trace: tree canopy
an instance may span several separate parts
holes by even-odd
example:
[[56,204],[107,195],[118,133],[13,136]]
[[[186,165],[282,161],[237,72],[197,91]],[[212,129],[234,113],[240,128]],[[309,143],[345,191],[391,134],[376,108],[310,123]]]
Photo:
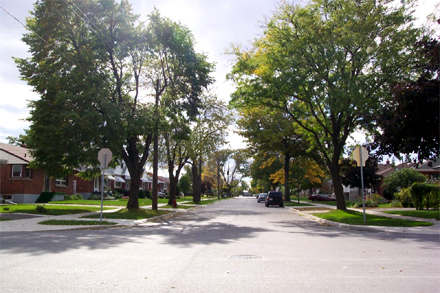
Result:
[[426,58],[428,63],[420,66],[422,71],[417,80],[395,84],[391,89],[392,99],[384,105],[377,118],[378,131],[376,131],[374,138],[376,147],[378,148],[378,154],[394,155],[399,157],[403,154],[415,154],[418,161],[429,160],[434,161],[440,155],[440,123],[439,119],[440,105],[439,101],[440,91],[440,84],[439,80],[440,68],[440,44],[437,40],[433,39],[431,40],[424,40],[417,43],[418,51],[422,58]]
[[390,175],[384,178],[383,186],[392,191],[395,192],[403,188],[410,188],[413,183],[418,182],[424,182],[428,179],[426,177],[415,170],[411,168],[402,168],[404,169],[397,170]]
[[[29,47],[32,57],[25,59],[15,59],[22,77],[40,95],[40,99],[29,103],[31,128],[27,131],[27,142],[34,158],[33,167],[42,168],[50,177],[68,174],[84,166],[91,168],[88,174],[92,177],[99,173],[97,155],[101,148],[106,147],[112,150],[115,160],[122,160],[126,163],[131,179],[127,208],[139,208],[138,199],[139,184],[149,153],[154,134],[158,132],[159,115],[155,115],[157,108],[144,95],[153,92],[160,96],[168,90],[171,103],[178,104],[191,115],[197,111],[199,92],[211,82],[210,74],[212,67],[203,54],[196,54],[192,35],[186,27],[162,17],[156,10],[150,16],[150,21],[147,27],[138,20],[138,16],[134,14],[128,1],[102,0],[78,0],[74,2],[66,1],[46,0],[36,2],[32,16],[26,21],[30,31],[22,39]],[[161,57],[168,58],[165,68]]]
[[407,1],[398,5],[390,5],[391,1],[381,0],[352,1],[348,0],[317,0],[306,6],[292,5],[286,2],[282,2],[272,18],[268,20],[263,36],[254,41],[253,46],[250,50],[232,49],[237,58],[229,78],[237,84],[237,89],[233,94],[231,104],[237,108],[262,105],[280,109],[290,116],[307,133],[306,138],[312,141],[322,155],[332,178],[336,196],[338,209],[345,209],[339,161],[343,154],[347,138],[357,129],[368,126],[368,118],[376,114],[382,105],[389,97],[388,86],[394,82],[406,80],[414,73],[415,63],[419,61],[412,47],[421,35],[421,31],[412,26],[413,19]]

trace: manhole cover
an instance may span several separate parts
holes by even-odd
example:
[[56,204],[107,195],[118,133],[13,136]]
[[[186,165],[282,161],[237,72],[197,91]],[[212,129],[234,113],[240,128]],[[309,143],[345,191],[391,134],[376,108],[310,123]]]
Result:
[[261,257],[260,256],[252,255],[236,255],[232,256],[229,256],[228,259],[243,259],[247,260],[254,259],[261,259]]

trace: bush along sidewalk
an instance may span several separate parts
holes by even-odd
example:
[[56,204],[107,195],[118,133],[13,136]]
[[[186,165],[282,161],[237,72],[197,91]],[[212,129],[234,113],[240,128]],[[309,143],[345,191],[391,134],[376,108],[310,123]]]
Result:
[[410,189],[411,197],[417,210],[420,210],[424,208],[428,209],[431,208],[437,210],[439,209],[440,199],[440,189],[438,185],[425,183],[414,183]]

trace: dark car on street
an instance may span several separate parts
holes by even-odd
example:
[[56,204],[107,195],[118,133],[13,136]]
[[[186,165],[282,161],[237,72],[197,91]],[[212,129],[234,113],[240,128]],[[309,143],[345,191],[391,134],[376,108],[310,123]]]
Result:
[[262,193],[257,196],[257,201],[258,203],[263,202],[264,202],[267,195],[267,193]]
[[284,207],[284,205],[283,196],[281,192],[277,191],[269,191],[266,197],[265,202],[265,206],[268,207],[271,205],[277,205],[280,207]]
[[336,201],[336,199],[335,199],[323,194],[313,194],[308,197],[309,200],[314,201]]

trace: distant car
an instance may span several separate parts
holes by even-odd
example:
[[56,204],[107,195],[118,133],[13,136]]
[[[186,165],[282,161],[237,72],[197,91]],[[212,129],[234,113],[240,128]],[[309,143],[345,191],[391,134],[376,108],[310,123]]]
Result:
[[257,200],[258,203],[263,202],[265,201],[267,194],[268,193],[262,193],[258,195]]
[[265,202],[265,206],[268,207],[271,205],[277,205],[280,207],[284,207],[284,205],[283,196],[281,192],[277,191],[269,191],[266,197]]
[[162,192],[158,192],[158,198],[167,198],[167,195],[166,194]]
[[312,201],[336,201],[336,199],[335,199],[323,194],[315,194],[308,197],[308,199]]

